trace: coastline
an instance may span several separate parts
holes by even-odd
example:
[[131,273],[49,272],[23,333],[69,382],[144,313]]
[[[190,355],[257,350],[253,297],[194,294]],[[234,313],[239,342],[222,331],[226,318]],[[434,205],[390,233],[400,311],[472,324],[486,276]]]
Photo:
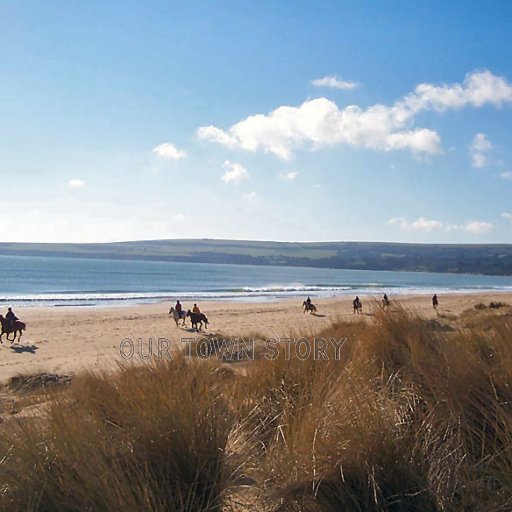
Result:
[[232,292],[180,292],[156,294],[149,293],[147,297],[142,293],[113,293],[103,297],[85,292],[78,298],[71,298],[65,294],[48,294],[44,297],[38,296],[26,299],[14,296],[10,298],[4,297],[0,300],[0,312],[10,306],[18,310],[27,310],[34,309],[39,310],[59,308],[91,308],[98,309],[124,308],[168,304],[178,298],[186,302],[191,302],[232,304],[252,304],[273,303],[291,301],[298,301],[309,295],[315,301],[332,300],[344,300],[351,299],[357,295],[368,297],[381,297],[384,293],[395,296],[399,300],[410,297],[430,296],[436,293],[446,296],[453,295],[512,294],[512,286],[496,287],[454,288],[432,287],[404,287],[380,286],[373,288],[369,286],[355,287],[333,287],[323,290],[314,286],[306,287],[302,289],[284,289],[280,291],[272,289],[268,291],[245,291],[237,295]]
[[[20,343],[10,345],[3,337],[3,343],[0,347],[0,383],[18,374],[34,374],[40,372],[70,374],[85,370],[107,370],[116,368],[123,359],[120,354],[120,344],[126,338],[136,343],[141,338],[145,344],[150,339],[166,338],[173,345],[179,346],[181,338],[200,338],[204,333],[220,337],[279,338],[313,335],[336,320],[351,321],[371,321],[373,311],[380,307],[380,295],[360,295],[363,305],[363,315],[354,315],[352,309],[352,296],[340,296],[331,298],[313,299],[318,308],[318,316],[303,314],[301,299],[293,298],[264,302],[233,301],[201,302],[199,305],[210,321],[209,328],[201,333],[192,332],[189,319],[187,325],[188,329],[177,327],[168,314],[171,304],[167,302],[126,306],[88,307],[78,306],[56,307],[17,307],[16,314],[28,325]],[[456,320],[457,315],[481,302],[488,305],[491,301],[500,301],[512,305],[512,292],[496,291],[486,293],[438,293],[440,302],[438,312],[433,310],[429,294],[389,295],[392,302],[398,302],[405,308],[426,319],[438,319],[443,322]],[[184,301],[185,309],[193,305],[188,301]]]

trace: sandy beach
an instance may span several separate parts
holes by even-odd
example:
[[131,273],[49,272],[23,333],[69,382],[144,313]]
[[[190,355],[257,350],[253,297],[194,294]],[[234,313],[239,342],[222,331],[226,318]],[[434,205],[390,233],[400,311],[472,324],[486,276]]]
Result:
[[[115,368],[118,362],[123,360],[120,353],[121,342],[126,339],[132,340],[135,346],[142,340],[145,348],[149,339],[165,338],[172,344],[179,344],[181,339],[203,336],[190,328],[190,318],[185,328],[176,326],[174,321],[168,314],[170,303],[160,303],[134,306],[99,308],[84,307],[22,308],[16,310],[17,314],[28,326],[20,341],[11,345],[4,337],[0,350],[0,383],[18,374],[32,374],[40,372],[53,372],[61,374],[72,374],[84,369],[104,369]],[[209,317],[210,324],[205,333],[221,337],[283,337],[313,334],[337,319],[371,321],[373,311],[380,306],[379,297],[362,297],[363,315],[354,315],[351,306],[352,298],[341,297],[314,301],[318,308],[318,315],[303,314],[300,300],[291,300],[263,303],[230,302],[200,303],[201,311]],[[430,296],[425,295],[390,297],[392,301],[398,301],[406,308],[426,318],[439,317],[445,321],[456,321],[455,316],[479,303],[487,303],[498,300],[512,305],[512,293],[494,293],[490,294],[453,294],[441,296],[438,312],[433,310]]]

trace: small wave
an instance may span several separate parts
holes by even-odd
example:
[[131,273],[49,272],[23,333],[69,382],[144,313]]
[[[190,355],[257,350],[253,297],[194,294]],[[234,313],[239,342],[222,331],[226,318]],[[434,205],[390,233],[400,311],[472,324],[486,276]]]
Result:
[[302,285],[291,285],[289,286],[278,286],[256,287],[244,287],[240,290],[247,293],[268,293],[291,292],[319,292],[340,291],[353,289],[349,286],[332,286],[314,285],[310,286]]
[[23,306],[110,306],[171,301],[178,299],[182,301],[222,301],[226,300],[247,301],[274,300],[301,297],[308,295],[319,298],[324,298],[336,296],[361,295],[373,295],[377,296],[384,293],[395,295],[408,295],[440,293],[444,294],[461,293],[476,293],[484,291],[512,291],[512,286],[473,286],[469,287],[397,286],[374,283],[367,283],[356,285],[307,285],[294,283],[289,285],[270,285],[258,287],[252,286],[232,289],[201,291],[179,291],[175,290],[152,292],[69,292],[26,294],[7,294],[0,296],[0,306],[12,305]]

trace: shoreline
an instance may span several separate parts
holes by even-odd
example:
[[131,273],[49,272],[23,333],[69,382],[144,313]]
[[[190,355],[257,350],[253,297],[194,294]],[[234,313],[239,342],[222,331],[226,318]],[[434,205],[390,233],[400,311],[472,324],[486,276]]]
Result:
[[[205,333],[219,337],[234,337],[279,338],[306,335],[312,336],[335,321],[371,321],[372,314],[380,305],[381,294],[361,295],[363,315],[354,315],[352,308],[353,294],[328,298],[311,298],[318,308],[318,315],[304,314],[301,304],[305,297],[295,297],[272,301],[198,301],[199,306],[211,323],[204,333],[191,331],[189,318],[186,328],[178,327],[168,314],[171,305],[169,301],[148,304],[99,307],[68,306],[64,307],[44,306],[16,307],[15,311],[19,318],[28,325],[20,343],[12,345],[3,338],[4,345],[0,345],[0,384],[18,374],[35,374],[41,372],[70,374],[85,370],[103,370],[115,369],[122,360],[120,353],[120,344],[125,338],[133,341],[165,338],[175,346],[184,338],[190,339],[200,337]],[[434,311],[428,294],[395,295],[388,293],[391,303],[396,302],[413,313],[427,319],[437,319],[442,322],[456,321],[457,316],[479,303],[488,304],[492,301],[500,301],[512,305],[512,292],[498,291],[487,291],[480,293],[439,293],[439,311]],[[182,301],[185,310],[192,306],[192,301],[186,300]]]
[[[0,301],[0,312],[10,306],[19,310],[36,310],[60,308],[72,308],[81,309],[85,308],[102,309],[139,307],[152,306],[160,304],[169,304],[177,299],[187,302],[234,304],[261,304],[303,300],[308,294],[307,291],[285,296],[257,294],[244,296],[217,296],[187,295],[191,292],[178,292],[174,295],[168,297],[143,300],[128,298],[112,298],[98,299],[97,302],[86,303],[86,299],[75,299],[84,303],[60,303],[50,304],[52,299],[44,300],[49,304],[38,304],[38,299],[32,299],[25,301],[16,298]],[[315,292],[309,293],[313,301],[336,300],[347,300],[359,295],[368,299],[373,298],[380,299],[384,293],[397,298],[424,297],[435,293],[446,296],[461,295],[483,295],[498,294],[505,295],[512,294],[512,287],[496,288],[443,289],[439,287],[422,290],[417,289],[400,291],[389,287],[376,288],[375,292],[368,292],[368,288],[348,290],[344,293],[324,294],[315,295]]]

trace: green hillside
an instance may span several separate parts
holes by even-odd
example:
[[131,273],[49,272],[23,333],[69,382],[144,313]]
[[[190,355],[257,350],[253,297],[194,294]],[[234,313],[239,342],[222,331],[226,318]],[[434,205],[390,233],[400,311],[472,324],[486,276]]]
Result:
[[127,259],[146,259],[158,261],[175,261],[208,263],[297,266],[332,268],[468,273],[498,275],[512,275],[512,244],[476,245],[413,244],[354,242],[289,243],[284,242],[196,239],[122,242],[99,244],[48,244],[26,243],[0,243],[0,255],[24,255]]

